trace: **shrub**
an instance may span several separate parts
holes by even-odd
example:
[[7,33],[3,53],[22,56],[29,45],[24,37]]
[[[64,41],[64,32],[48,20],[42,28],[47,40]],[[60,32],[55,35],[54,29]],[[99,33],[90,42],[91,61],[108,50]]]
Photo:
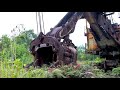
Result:
[[114,75],[116,77],[120,77],[120,67],[116,67],[118,68],[114,68],[112,71],[112,74],[110,75]]
[[55,69],[51,72],[48,72],[47,75],[48,78],[65,78],[64,74],[63,76],[63,71],[59,69]]

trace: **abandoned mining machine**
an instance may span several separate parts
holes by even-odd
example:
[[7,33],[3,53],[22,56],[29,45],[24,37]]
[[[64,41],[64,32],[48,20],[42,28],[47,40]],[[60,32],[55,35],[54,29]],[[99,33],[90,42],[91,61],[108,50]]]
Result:
[[[55,66],[63,64],[65,65],[72,64],[76,65],[77,57],[77,48],[69,37],[71,33],[74,33],[75,27],[78,20],[82,19],[86,19],[90,26],[89,28],[86,28],[86,32],[85,35],[87,38],[87,42],[86,47],[87,47],[85,52],[90,54],[99,55],[100,57],[105,59],[104,63],[102,63],[100,64],[102,68],[106,69],[109,68],[113,68],[118,66],[120,62],[120,25],[116,23],[112,23],[108,16],[109,16],[115,13],[113,12],[68,12],[60,21],[55,27],[51,28],[49,32],[45,34],[42,33],[44,32],[40,32],[37,38],[34,39],[30,44],[30,49],[31,53],[34,57],[34,61],[30,64],[34,66],[43,66],[41,65],[46,64],[51,65],[49,64],[54,63],[54,67]],[[30,66],[30,65],[26,66],[26,67]]]

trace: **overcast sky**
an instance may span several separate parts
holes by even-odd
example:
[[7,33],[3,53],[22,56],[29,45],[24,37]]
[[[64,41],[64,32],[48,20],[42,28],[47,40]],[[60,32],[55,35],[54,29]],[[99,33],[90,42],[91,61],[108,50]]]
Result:
[[[11,31],[14,27],[15,29],[15,26],[20,24],[24,24],[25,28],[27,29],[25,30],[34,29],[34,32],[37,33],[36,15],[36,13],[34,12],[0,12],[0,36],[3,36],[1,35],[6,34],[11,35]],[[81,20],[79,20],[76,25],[76,27],[74,33],[70,34],[70,39],[72,39],[74,44],[78,46],[83,45],[84,45],[85,42],[86,44],[86,37],[84,35],[85,24],[85,20],[83,19]],[[44,23],[45,31],[47,32],[58,23],[67,12],[43,12],[44,18]],[[116,22],[120,23],[120,19],[118,17],[118,13],[117,13],[113,16]]]

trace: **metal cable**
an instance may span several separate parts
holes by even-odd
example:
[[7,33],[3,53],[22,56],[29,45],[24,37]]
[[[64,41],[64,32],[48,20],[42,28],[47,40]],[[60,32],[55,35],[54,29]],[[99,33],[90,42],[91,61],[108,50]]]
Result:
[[37,35],[39,33],[38,30],[38,17],[37,19],[38,16],[36,11],[36,18],[37,30]]
[[43,29],[45,35],[45,33],[44,22],[43,12],[41,12],[42,17]]
[[42,32],[41,21],[40,11],[39,13],[38,11],[39,20],[40,32]]

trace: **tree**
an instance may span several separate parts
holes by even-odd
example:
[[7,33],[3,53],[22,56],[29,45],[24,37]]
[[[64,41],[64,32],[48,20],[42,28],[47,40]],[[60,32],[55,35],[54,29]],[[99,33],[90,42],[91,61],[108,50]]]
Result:
[[11,40],[10,39],[7,35],[3,35],[0,40],[0,44],[2,49],[5,48],[10,48],[10,44]]
[[30,43],[33,39],[37,37],[37,35],[32,31],[34,30],[30,30],[22,32],[21,31],[20,35],[15,38],[16,39],[16,43],[19,44],[23,44],[23,42],[26,46],[27,48],[30,44]]
[[6,35],[2,35],[1,39],[0,40],[0,58],[4,59],[2,58],[7,59],[9,56],[10,58],[10,42],[11,42],[10,38]]
[[27,61],[31,60],[33,58],[31,58],[32,56],[29,51],[28,49],[29,49],[30,42],[35,38],[38,36],[32,31],[34,30],[24,30],[26,31],[22,31],[21,34],[20,32],[18,36],[10,37],[6,36],[8,35],[3,35],[0,39],[0,50],[1,48],[0,52],[0,56],[5,60],[6,59],[10,59],[11,57],[14,61],[14,59],[19,59],[23,61],[28,63]]

